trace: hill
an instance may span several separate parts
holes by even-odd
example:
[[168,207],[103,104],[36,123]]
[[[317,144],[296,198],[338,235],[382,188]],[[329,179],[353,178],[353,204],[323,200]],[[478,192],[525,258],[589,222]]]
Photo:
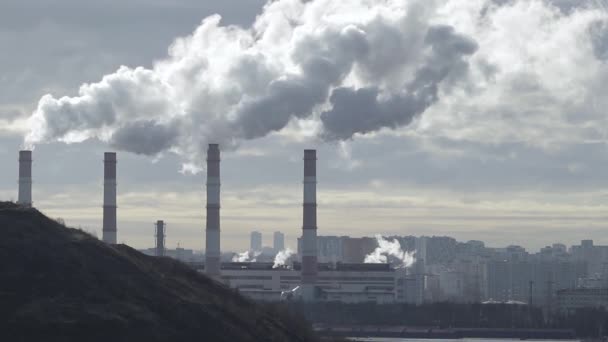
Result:
[[199,340],[210,341],[318,341],[308,324],[292,314],[256,304],[228,288],[213,281],[183,264],[171,259],[146,256],[125,245],[108,246],[85,232],[63,226],[34,209],[22,208],[12,203],[0,202],[0,341],[187,341]]

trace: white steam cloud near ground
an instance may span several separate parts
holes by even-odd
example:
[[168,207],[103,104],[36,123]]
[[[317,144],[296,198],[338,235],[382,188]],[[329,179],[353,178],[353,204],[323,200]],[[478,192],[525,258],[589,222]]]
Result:
[[391,240],[386,239],[381,235],[375,235],[378,245],[378,246],[374,251],[366,256],[363,263],[388,263],[398,268],[406,268],[412,266],[415,261],[415,251],[411,252],[403,251],[398,240],[395,239]]
[[235,254],[232,258],[232,262],[256,262],[258,257],[262,254],[258,251],[254,251],[248,250],[241,253],[239,253]]
[[273,268],[276,268],[289,265],[289,260],[296,256],[295,252],[291,249],[287,248],[283,250],[278,252],[275,257],[274,261]]
[[302,136],[322,140],[345,140],[382,130],[398,133],[405,129],[415,130],[417,134],[447,137],[451,139],[496,143],[515,141],[541,146],[552,146],[560,143],[606,140],[608,129],[602,109],[608,105],[604,87],[608,80],[608,14],[595,1],[537,0],[312,0],[278,0],[268,2],[251,27],[223,26],[219,15],[205,18],[190,36],[177,38],[169,48],[167,58],[155,62],[152,68],[122,66],[116,72],[102,77],[101,81],[82,85],[76,97],[43,96],[29,120],[25,144],[30,147],[40,143],[59,141],[70,143],[98,138],[117,149],[145,155],[158,155],[169,151],[182,156],[186,171],[202,168],[206,144],[212,141],[235,149],[241,141],[289,131],[288,136]]

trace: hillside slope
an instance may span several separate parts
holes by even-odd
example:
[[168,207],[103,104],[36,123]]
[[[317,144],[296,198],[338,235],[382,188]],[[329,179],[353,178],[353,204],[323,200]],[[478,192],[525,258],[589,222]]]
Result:
[[309,326],[287,313],[277,314],[244,298],[228,288],[214,282],[179,262],[166,258],[158,258],[146,256],[125,245],[109,246],[79,230],[64,227],[34,209],[24,209],[13,204],[0,202],[0,340],[13,341],[186,341],[198,340],[209,341],[317,341]]

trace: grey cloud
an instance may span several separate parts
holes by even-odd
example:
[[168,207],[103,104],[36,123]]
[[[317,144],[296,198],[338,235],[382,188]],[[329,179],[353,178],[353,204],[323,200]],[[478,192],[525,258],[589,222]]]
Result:
[[354,27],[349,27],[342,31],[327,30],[319,36],[309,36],[305,38],[297,45],[292,57],[295,62],[299,64],[302,71],[301,75],[291,75],[283,79],[279,79],[270,83],[265,95],[245,102],[238,108],[236,124],[246,139],[258,138],[264,136],[270,132],[284,128],[292,117],[301,118],[309,116],[315,106],[324,102],[328,95],[331,86],[340,83],[349,73],[355,60],[366,54],[369,49],[363,32]]
[[[415,1],[407,5],[407,11],[400,12],[404,7],[395,3],[378,3],[370,15],[359,15],[358,9],[367,8],[366,2],[354,3],[339,11],[352,11],[354,15],[348,21],[320,22],[315,16],[300,14],[304,21],[289,21],[288,27],[283,25],[285,6],[294,11],[317,11],[321,2],[307,1],[302,8],[296,3],[278,1],[268,3],[251,28],[221,25],[219,15],[206,18],[191,36],[176,39],[169,51],[169,57],[154,64],[152,68],[120,68],[117,72],[107,75],[99,82],[81,87],[78,96],[69,98],[43,97],[32,118],[32,131],[25,137],[28,143],[68,140],[77,137],[105,139],[115,131],[141,120],[160,123],[168,121],[175,115],[180,115],[182,123],[181,136],[172,141],[172,150],[182,155],[186,162],[201,165],[205,142],[212,141],[233,147],[241,140],[258,138],[285,128],[292,119],[311,118],[326,103],[334,88],[344,88],[352,79],[379,89],[393,88],[397,81],[414,76],[415,80],[405,94],[393,94],[384,102],[380,122],[369,126],[367,132],[388,125],[392,127],[409,123],[411,116],[422,111],[437,95],[436,85],[427,85],[427,79],[444,78],[442,68],[450,68],[450,73],[455,75],[455,63],[444,65],[444,59],[435,58],[436,67],[418,67],[429,57],[420,52],[424,45],[437,54],[446,54],[445,60],[451,61],[465,40],[456,40],[457,35],[434,26],[427,34],[429,16],[434,4]],[[122,144],[114,144],[126,150],[157,153],[156,149],[146,150],[131,139],[122,139]],[[275,38],[276,30],[286,30],[287,39],[268,45],[267,34]],[[410,118],[397,119],[397,106],[413,107]],[[349,100],[348,96],[342,94],[331,98]],[[323,8],[331,18],[333,8]],[[132,147],[124,146],[128,142],[134,143]]]
[[[559,9],[562,13],[569,14],[576,10],[581,8],[598,7],[605,9],[606,5],[603,0],[543,0],[548,4],[554,6]],[[517,0],[491,0],[491,2],[499,6],[510,5],[517,2]]]
[[176,123],[160,124],[153,121],[136,121],[128,124],[117,129],[112,136],[109,142],[112,147],[122,150],[138,154],[151,155],[156,155],[173,147],[177,140],[179,135],[179,128]]
[[297,117],[302,117],[311,112],[312,108],[326,97],[328,85],[323,83],[297,77],[287,80],[281,80],[271,83],[268,89],[268,95],[260,99],[249,102],[244,102],[238,113],[240,119],[237,123],[243,137],[249,139],[262,137],[272,131],[278,131],[286,126],[292,116]]
[[608,20],[598,20],[591,25],[589,29],[590,38],[592,43],[593,49],[595,55],[598,59],[603,61],[608,60]]
[[16,119],[25,117],[26,113],[20,109],[18,108],[4,108],[0,107],[0,120],[4,120],[11,121]]
[[[171,109],[165,98],[166,89],[160,80],[152,73],[142,68],[132,70],[122,67],[117,73],[104,78],[100,83],[82,86],[80,92],[82,96],[75,98],[61,98],[56,100],[50,95],[44,96],[39,103],[38,110],[45,115],[41,117],[37,117],[38,121],[31,124],[43,124],[45,129],[41,138],[58,137],[64,137],[71,132],[94,130],[98,130],[115,125],[126,117],[139,118],[143,117],[158,118],[171,113]],[[100,137],[98,134],[88,137]]]
[[376,88],[365,88],[361,89],[341,88],[335,89],[330,98],[332,109],[321,114],[321,119],[325,130],[324,134],[326,139],[347,139],[358,133],[364,134],[383,128],[394,128],[409,124],[415,116],[422,113],[437,100],[440,83],[453,73],[461,75],[469,67],[464,57],[474,53],[477,49],[477,43],[472,39],[457,33],[449,26],[434,26],[429,28],[425,41],[431,50],[424,65],[418,69],[413,80],[405,86],[401,93],[385,96]]

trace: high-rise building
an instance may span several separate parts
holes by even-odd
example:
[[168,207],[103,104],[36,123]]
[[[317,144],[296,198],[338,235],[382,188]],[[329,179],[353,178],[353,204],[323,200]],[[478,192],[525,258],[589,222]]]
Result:
[[250,250],[255,251],[261,251],[262,249],[262,233],[261,233],[257,231],[253,231],[252,233],[251,231],[250,244]]
[[278,231],[273,233],[273,248],[276,253],[285,249],[285,235]]

